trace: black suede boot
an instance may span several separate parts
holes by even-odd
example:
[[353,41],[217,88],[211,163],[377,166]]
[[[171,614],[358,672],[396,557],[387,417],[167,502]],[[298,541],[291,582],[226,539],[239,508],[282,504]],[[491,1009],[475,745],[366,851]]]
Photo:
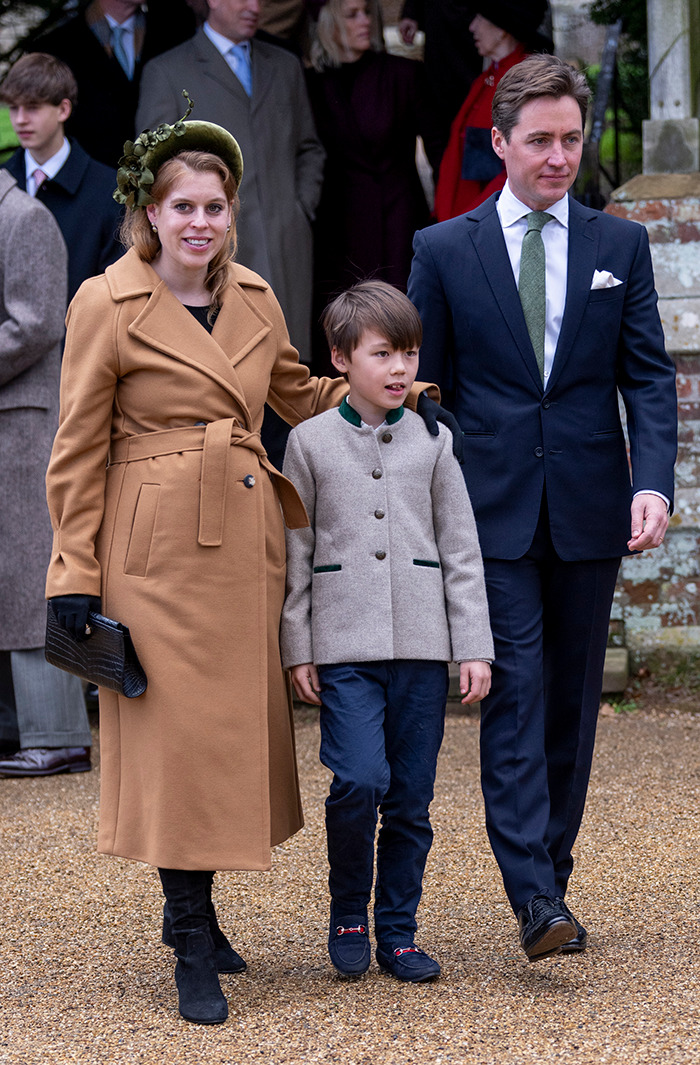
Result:
[[161,880],[169,911],[176,958],[175,979],[179,994],[179,1012],[186,1020],[203,1024],[223,1023],[228,1015],[228,1006],[219,983],[207,911],[207,872],[159,869]]
[[[232,974],[243,972],[247,967],[245,960],[235,951],[219,926],[211,895],[214,876],[214,872],[206,872],[202,874],[208,878],[205,886],[207,903],[207,913],[209,924],[209,929],[213,943],[216,968],[219,973]],[[174,947],[175,942],[168,902],[166,901],[163,912],[162,942],[167,946]]]

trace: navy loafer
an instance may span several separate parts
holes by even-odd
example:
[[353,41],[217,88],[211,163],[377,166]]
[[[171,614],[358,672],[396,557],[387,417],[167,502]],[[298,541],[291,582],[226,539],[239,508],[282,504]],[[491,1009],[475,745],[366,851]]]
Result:
[[441,972],[441,968],[438,962],[413,944],[413,942],[402,946],[383,948],[378,946],[376,950],[376,957],[380,968],[402,981],[418,983],[428,981],[437,978]]

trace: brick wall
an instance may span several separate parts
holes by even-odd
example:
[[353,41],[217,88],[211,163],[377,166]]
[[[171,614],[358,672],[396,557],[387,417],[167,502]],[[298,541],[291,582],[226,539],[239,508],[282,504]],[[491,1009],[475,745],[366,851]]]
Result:
[[613,642],[626,644],[639,659],[649,647],[675,649],[700,646],[700,174],[680,175],[640,175],[615,192],[607,212],[643,223],[649,233],[661,316],[667,347],[677,366],[679,433],[675,509],[664,545],[657,550],[623,560],[614,608],[611,631]]

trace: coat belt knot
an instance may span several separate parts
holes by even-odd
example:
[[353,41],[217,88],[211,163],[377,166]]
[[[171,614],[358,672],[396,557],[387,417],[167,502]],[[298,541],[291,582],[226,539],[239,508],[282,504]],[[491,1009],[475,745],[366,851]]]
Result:
[[110,453],[110,465],[192,450],[202,450],[202,463],[200,487],[200,509],[198,543],[203,546],[222,546],[228,466],[231,446],[242,446],[253,452],[261,465],[272,477],[278,494],[285,522],[290,529],[306,527],[308,523],[306,512],[294,485],[271,464],[258,433],[240,427],[235,418],[215,420],[204,426],[191,426],[147,433],[125,438],[112,443]]

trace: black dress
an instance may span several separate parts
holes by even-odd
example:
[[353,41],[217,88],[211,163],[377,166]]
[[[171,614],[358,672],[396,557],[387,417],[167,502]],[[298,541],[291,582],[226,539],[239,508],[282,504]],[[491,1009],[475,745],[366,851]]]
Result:
[[[327,153],[323,190],[315,226],[315,322],[330,299],[352,284],[370,277],[385,280],[405,290],[410,270],[414,232],[428,223],[429,212],[415,163],[417,135],[430,136],[421,63],[383,53],[368,52],[357,61],[321,72],[308,72],[309,94],[320,139]],[[332,372],[325,347],[317,334],[313,363],[317,373]]]

